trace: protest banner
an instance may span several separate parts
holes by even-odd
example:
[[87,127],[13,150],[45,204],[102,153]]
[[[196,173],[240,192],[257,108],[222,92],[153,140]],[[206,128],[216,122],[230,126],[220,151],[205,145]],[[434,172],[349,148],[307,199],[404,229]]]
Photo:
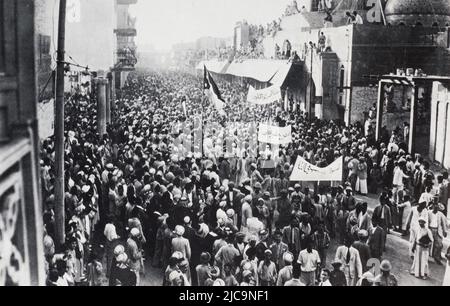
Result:
[[272,144],[277,145],[286,145],[292,142],[292,126],[282,127],[272,126],[265,124],[260,124],[259,126],[258,141],[264,143]]
[[326,181],[341,181],[343,173],[343,157],[340,158],[327,167],[325,168],[320,168],[311,164],[301,157],[299,156],[297,160],[290,179],[292,181],[298,182],[311,181],[319,181],[317,182]]
[[272,86],[264,89],[258,90],[257,91],[254,87],[250,86],[247,98],[247,101],[252,104],[261,105],[267,105],[280,101],[282,98],[281,94],[281,90],[279,86]]

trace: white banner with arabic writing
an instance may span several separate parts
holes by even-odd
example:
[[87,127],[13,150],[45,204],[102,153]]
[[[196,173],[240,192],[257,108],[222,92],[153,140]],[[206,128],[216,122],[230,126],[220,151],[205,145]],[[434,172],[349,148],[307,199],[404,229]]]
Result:
[[292,142],[292,126],[284,127],[280,127],[272,126],[265,124],[260,124],[259,126],[258,141],[264,143],[272,144],[277,145],[286,145]]
[[250,86],[247,98],[247,101],[252,104],[261,105],[266,105],[274,103],[280,101],[282,98],[281,94],[281,90],[279,86],[272,86],[264,89],[258,90],[257,91],[254,87]]
[[311,164],[301,157],[298,157],[290,179],[290,180],[294,182],[309,181],[342,181],[343,175],[343,157],[340,158],[326,168],[320,168],[315,166]]

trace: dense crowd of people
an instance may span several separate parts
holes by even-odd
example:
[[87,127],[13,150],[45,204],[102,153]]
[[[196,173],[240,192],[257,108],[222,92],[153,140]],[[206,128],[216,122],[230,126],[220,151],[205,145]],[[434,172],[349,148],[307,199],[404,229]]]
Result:
[[[117,97],[111,122],[105,135],[97,134],[96,101],[94,91],[89,95],[76,94],[66,101],[65,185],[66,245],[55,245],[54,140],[49,139],[42,143],[41,159],[42,196],[44,200],[45,248],[49,286],[138,286],[148,267],[161,269],[163,275],[162,286],[397,286],[397,279],[392,273],[393,266],[385,257],[387,234],[393,230],[410,236],[412,263],[411,273],[422,279],[430,278],[429,257],[437,264],[442,264],[443,239],[447,234],[447,216],[449,197],[448,172],[435,176],[425,158],[409,155],[402,131],[384,132],[380,141],[376,142],[373,127],[359,123],[346,126],[339,122],[311,119],[297,108],[295,112],[287,112],[277,105],[265,107],[246,104],[247,86],[216,80],[226,103],[226,117],[221,117],[204,98],[201,78],[177,72],[153,72],[134,75]],[[298,155],[317,167],[325,167],[344,155],[343,181],[319,185],[314,182],[291,182],[290,177]],[[293,142],[286,146],[259,145],[255,151],[248,145],[255,133],[242,132],[254,123],[267,122],[281,126],[292,126]],[[199,117],[204,126],[215,125],[202,136],[201,148],[192,146],[187,149],[185,143],[192,136],[194,117]],[[356,196],[370,194],[379,196],[379,205],[372,211],[366,202],[358,201]],[[223,137],[233,125],[234,138]],[[379,269],[371,266],[374,258],[380,261]]]

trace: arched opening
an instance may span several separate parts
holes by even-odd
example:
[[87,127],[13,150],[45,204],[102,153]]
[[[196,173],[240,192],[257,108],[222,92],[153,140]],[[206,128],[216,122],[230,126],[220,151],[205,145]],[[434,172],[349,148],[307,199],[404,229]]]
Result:
[[436,22],[435,21],[432,25],[432,27],[439,27],[439,24]]
[[421,27],[424,25],[420,22],[418,22],[414,25],[417,27]]
[[407,25],[403,22],[401,22],[400,21],[399,26],[405,26]]
[[339,72],[339,104],[342,105],[343,105],[344,92],[345,80],[345,66],[343,65],[341,65]]
[[291,44],[289,41],[290,40],[285,40],[283,46],[282,55],[286,58],[290,58],[291,56],[292,45]]

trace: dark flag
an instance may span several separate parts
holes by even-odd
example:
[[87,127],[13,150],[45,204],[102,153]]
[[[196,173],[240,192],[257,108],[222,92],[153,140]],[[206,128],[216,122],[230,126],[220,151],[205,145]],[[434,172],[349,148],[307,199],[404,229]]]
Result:
[[210,73],[207,69],[205,65],[204,68],[204,90],[205,94],[216,109],[221,115],[225,116],[224,107],[225,107],[225,103],[221,96],[220,90],[219,89],[217,85],[213,79]]

